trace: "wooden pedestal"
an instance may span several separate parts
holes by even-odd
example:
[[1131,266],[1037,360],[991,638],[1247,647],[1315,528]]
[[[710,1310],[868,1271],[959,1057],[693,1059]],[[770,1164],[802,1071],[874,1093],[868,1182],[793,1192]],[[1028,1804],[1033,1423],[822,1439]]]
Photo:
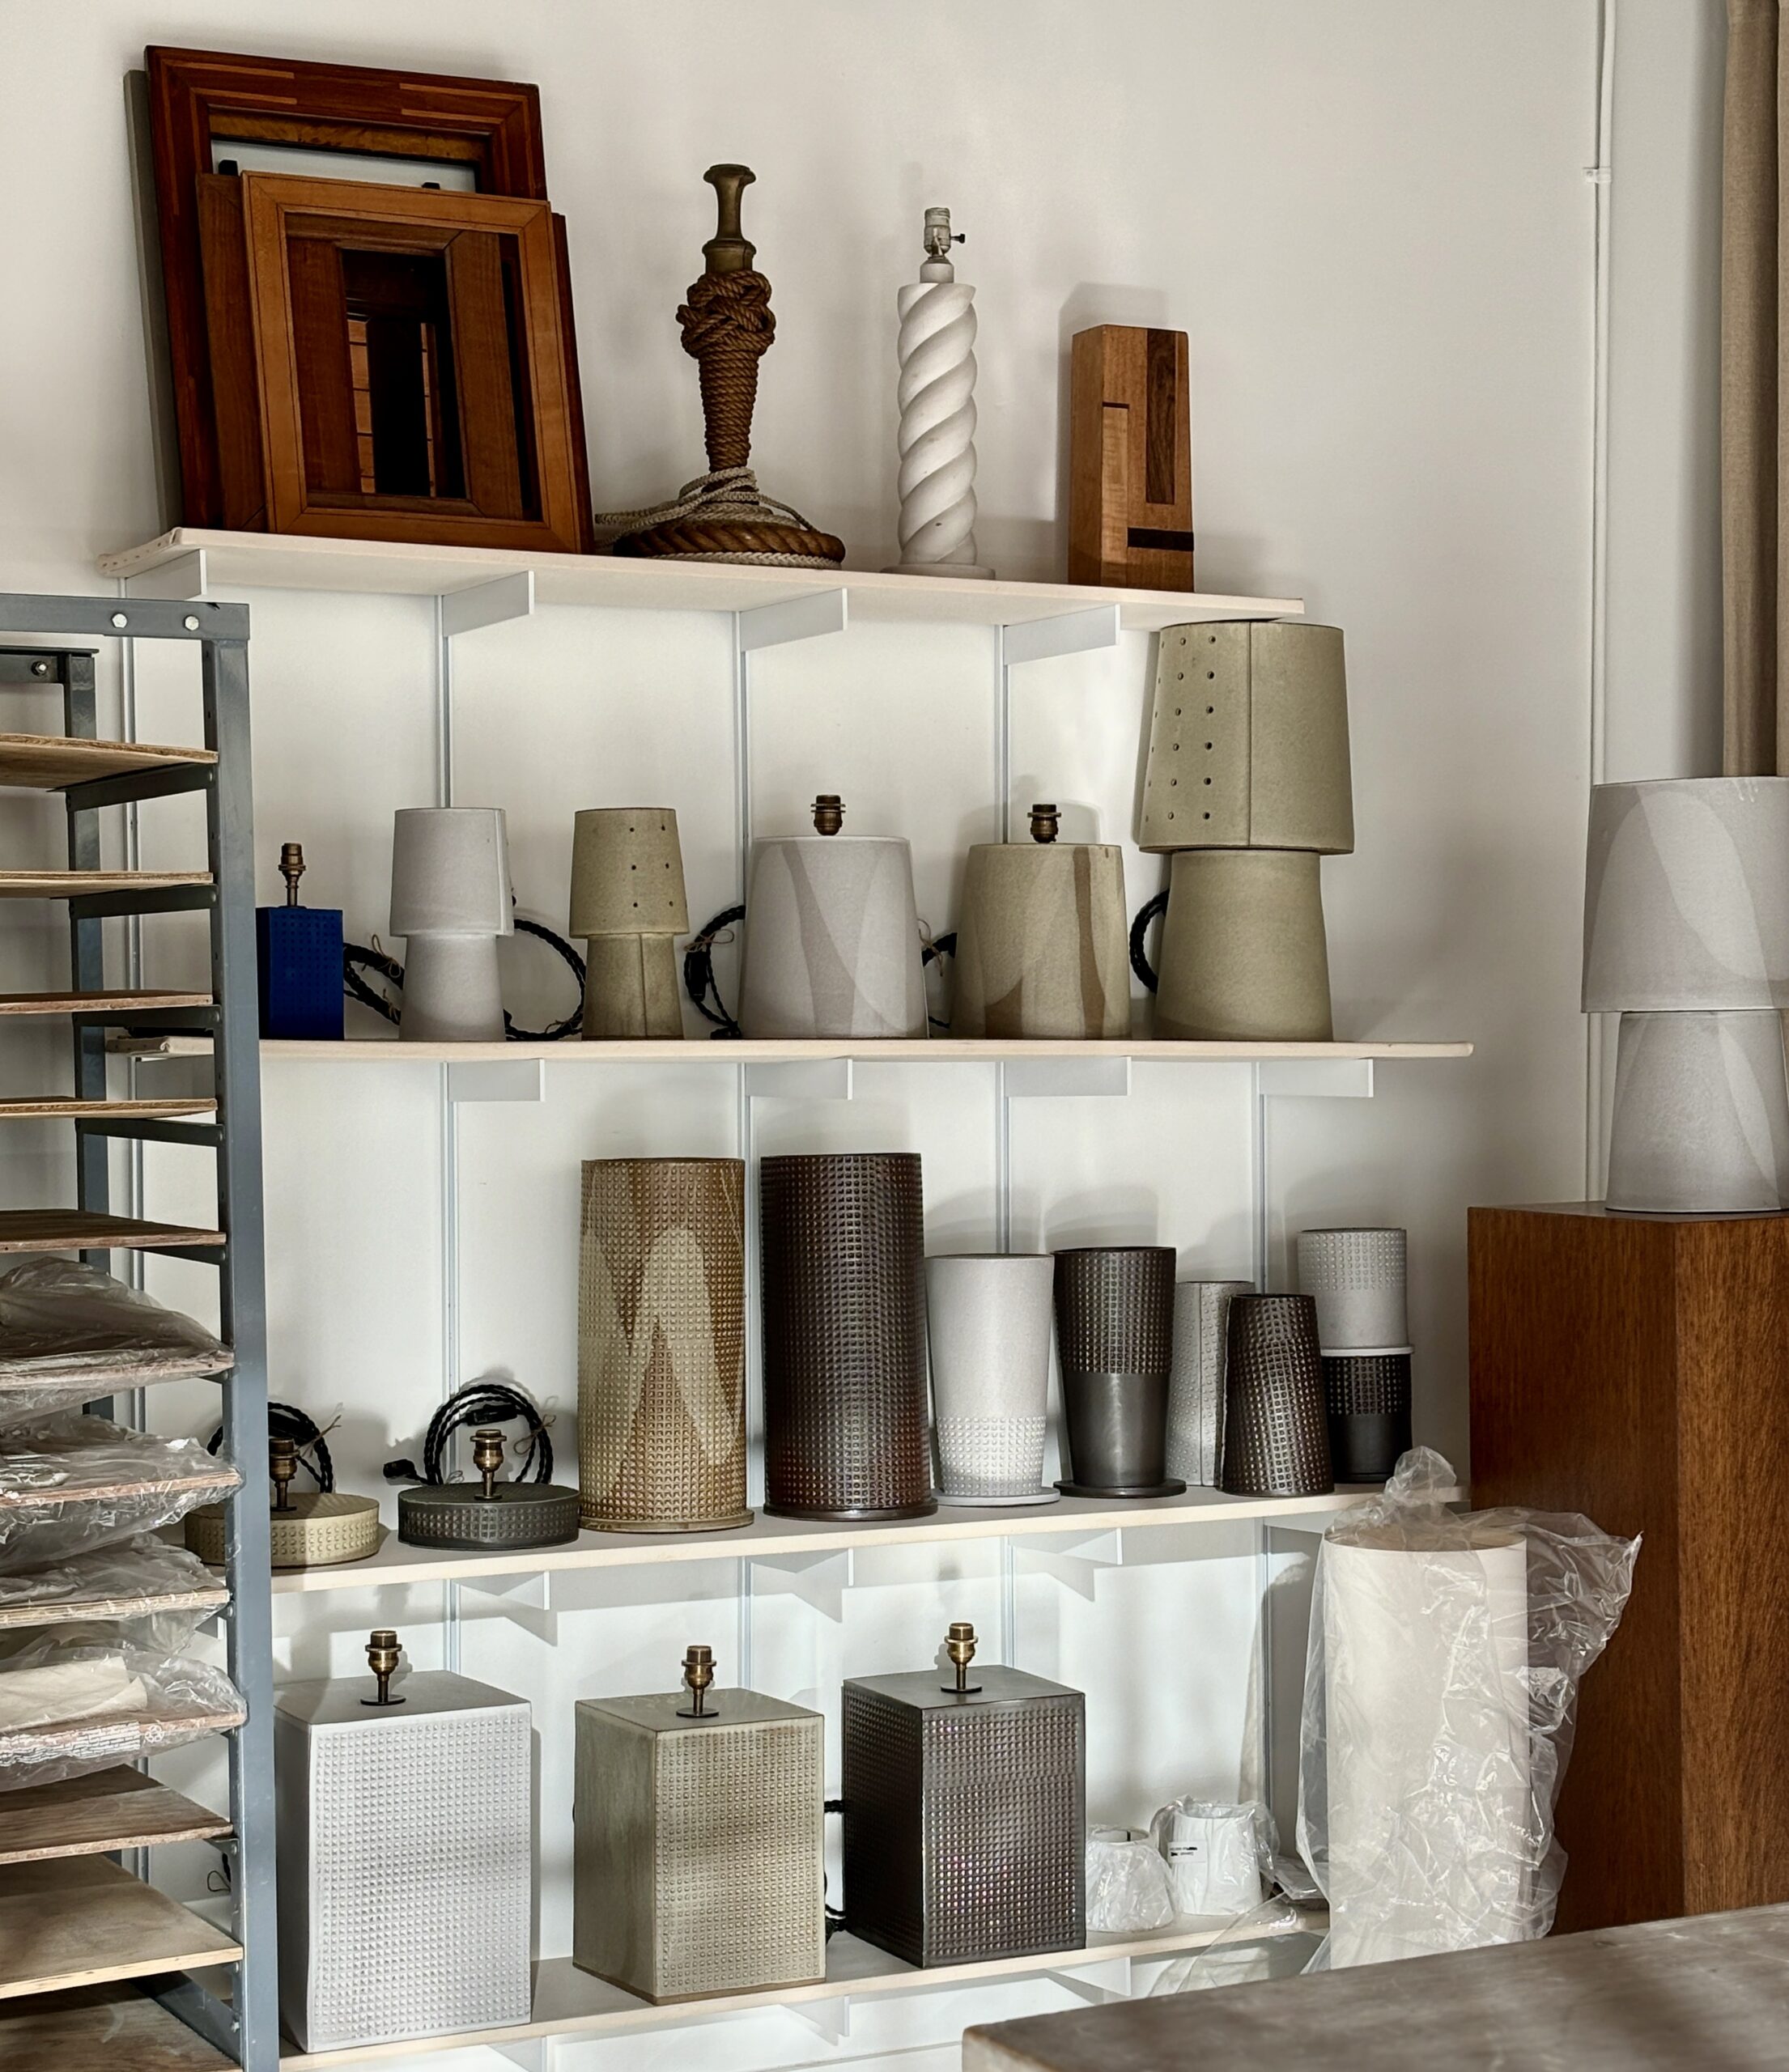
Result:
[[1570,1858],[1557,1926],[1576,1930],[1789,1900],[1789,1216],[1765,1216],[1714,1220],[1613,1214],[1597,1204],[1471,1212],[1472,1485],[1475,1509],[1509,1504],[1584,1514],[1609,1532],[1644,1535],[1632,1597],[1614,1641],[1584,1682],[1575,1747],[1561,1797],[1557,1831]]

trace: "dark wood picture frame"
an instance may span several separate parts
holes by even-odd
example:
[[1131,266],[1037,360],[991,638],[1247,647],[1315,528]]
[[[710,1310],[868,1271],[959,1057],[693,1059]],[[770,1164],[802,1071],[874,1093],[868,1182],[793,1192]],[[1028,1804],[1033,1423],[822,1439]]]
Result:
[[[146,51],[156,197],[182,490],[181,522],[198,527],[227,524],[202,255],[201,176],[211,175],[214,141],[278,142],[356,153],[380,152],[472,165],[479,194],[545,202],[547,195],[538,88],[521,83],[153,46]],[[560,314],[577,469],[584,474],[582,417],[563,219],[554,217]]]

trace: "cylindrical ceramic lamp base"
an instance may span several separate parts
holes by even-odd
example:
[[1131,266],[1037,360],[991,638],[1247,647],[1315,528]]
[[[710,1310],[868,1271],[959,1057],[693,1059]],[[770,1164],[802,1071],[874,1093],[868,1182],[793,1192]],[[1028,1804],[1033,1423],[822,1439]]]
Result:
[[1786,1080],[1782,1018],[1774,1011],[1623,1013],[1621,1019],[1609,1144],[1607,1206],[1613,1210],[1683,1215],[1747,1214],[1779,1210],[1789,1201],[1789,1080]]
[[757,844],[746,902],[738,1020],[746,1038],[922,1038],[928,1033],[927,1009],[909,847],[905,839],[839,836],[766,839]]
[[418,934],[409,936],[405,960],[400,1040],[438,1042],[503,1041],[505,1034],[495,934]]
[[1231,1494],[1281,1497],[1327,1493],[1333,1486],[1315,1303],[1310,1296],[1277,1293],[1238,1295],[1230,1305],[1226,1426],[1219,1487]]
[[1298,1290],[1315,1300],[1319,1343],[1325,1353],[1400,1348],[1409,1342],[1407,1301],[1407,1233],[1400,1227],[1310,1228],[1298,1233],[1296,1248]]
[[1167,1425],[1167,1471],[1198,1486],[1215,1486],[1221,1463],[1227,1361],[1228,1311],[1234,1296],[1254,1292],[1251,1284],[1241,1281],[1183,1281],[1177,1284]]
[[1055,1502],[1059,1492],[1042,1486],[1051,1339],[1053,1261],[1048,1255],[943,1255],[926,1262],[928,1324],[941,1503],[1015,1506]]
[[1130,1033],[1128,928],[1121,850],[1115,846],[1055,842],[975,845],[969,850],[954,957],[955,990],[950,1030],[955,1037],[1120,1040]]
[[1319,855],[1302,851],[1206,850],[1177,851],[1171,864],[1169,902],[1162,930],[1154,1034],[1166,1039],[1328,1042],[1332,1034],[1327,949],[1321,900]]
[[[337,1492],[304,1492],[290,1499],[288,1509],[270,1513],[270,1566],[276,1570],[293,1570],[353,1562],[369,1557],[378,1551],[382,1537],[377,1501]],[[183,1524],[187,1548],[208,1565],[222,1567],[225,1560],[227,1520],[224,1505],[207,1505],[189,1514]]]
[[1383,1483],[1390,1478],[1400,1457],[1412,1445],[1411,1352],[1407,1348],[1323,1353],[1322,1362],[1332,1471],[1339,1483]]
[[586,938],[586,985],[581,1033],[584,1040],[678,1039],[684,1035],[674,937],[669,935],[616,934]]
[[1132,1498],[1181,1493],[1186,1485],[1166,1472],[1168,1385],[1172,1353],[1175,1254],[1166,1246],[1107,1246],[1066,1250],[1056,1255],[1055,1301],[1069,1474],[1058,1486],[1067,1494]]

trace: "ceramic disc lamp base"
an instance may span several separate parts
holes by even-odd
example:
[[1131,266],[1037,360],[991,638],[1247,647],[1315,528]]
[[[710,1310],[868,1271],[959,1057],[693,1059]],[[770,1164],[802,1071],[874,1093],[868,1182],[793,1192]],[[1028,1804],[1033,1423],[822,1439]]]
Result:
[[[379,1550],[381,1537],[378,1503],[374,1499],[331,1492],[304,1493],[289,1499],[288,1508],[270,1513],[270,1566],[278,1572],[339,1565],[368,1558]],[[202,1560],[220,1568],[225,1562],[227,1521],[223,1506],[206,1506],[189,1514],[183,1524],[186,1546]]]
[[1624,1013],[1621,1019],[1609,1144],[1607,1207],[1617,1211],[1682,1215],[1749,1214],[1778,1211],[1789,1203],[1789,1081],[1786,1081],[1782,1017],[1774,1012]]
[[420,1486],[403,1490],[398,1499],[399,1539],[406,1544],[461,1550],[529,1549],[564,1544],[577,1539],[579,1530],[579,1492],[555,1484],[500,1483],[487,1497],[479,1486],[470,1483]]

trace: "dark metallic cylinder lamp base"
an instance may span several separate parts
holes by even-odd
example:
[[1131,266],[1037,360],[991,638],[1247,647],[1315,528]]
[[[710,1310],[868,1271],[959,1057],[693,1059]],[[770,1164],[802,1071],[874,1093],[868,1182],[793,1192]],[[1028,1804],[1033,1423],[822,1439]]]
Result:
[[1393,1474],[1399,1458],[1412,1445],[1411,1353],[1407,1348],[1379,1352],[1324,1352],[1322,1361],[1330,1449],[1335,1479],[1341,1483],[1383,1483]]
[[499,1484],[488,1497],[477,1484],[468,1483],[408,1488],[398,1496],[398,1536],[404,1543],[432,1548],[485,1551],[494,1549],[525,1550],[563,1544],[576,1540],[579,1532],[579,1491],[559,1485],[516,1483]]
[[832,1522],[882,1522],[903,1520],[933,1514],[938,1505],[936,1497],[929,1495],[925,1501],[894,1508],[872,1509],[813,1508],[766,1502],[760,1508],[766,1517]]
[[1077,1247],[1056,1254],[1055,1302],[1069,1472],[1059,1486],[1067,1495],[1138,1498],[1181,1493],[1186,1484],[1166,1474],[1166,1432],[1176,1255],[1169,1246]]

